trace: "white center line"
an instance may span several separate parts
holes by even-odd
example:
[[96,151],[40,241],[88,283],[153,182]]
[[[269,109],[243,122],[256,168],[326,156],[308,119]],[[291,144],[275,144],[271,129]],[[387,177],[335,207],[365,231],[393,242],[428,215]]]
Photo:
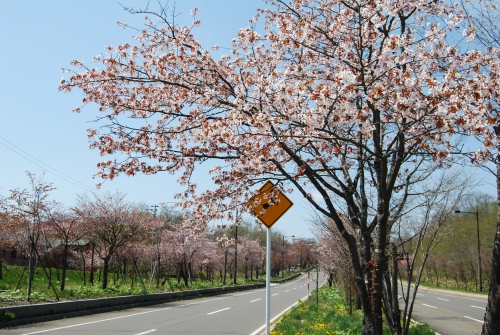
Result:
[[275,296],[279,294],[280,293],[276,293],[271,296]]
[[482,307],[471,305],[471,307],[481,309],[485,309],[485,307]]
[[437,308],[437,307],[425,304],[421,304],[423,305],[431,308]]
[[244,293],[232,295],[235,296],[241,296],[254,293],[256,292],[247,292],[249,293]]
[[249,302],[253,302],[261,300],[263,298],[259,298],[251,301]]
[[441,298],[436,298],[439,300],[445,301],[449,302],[449,300]]
[[208,315],[211,315],[216,313],[230,309],[230,307],[226,308],[212,312],[206,314]]
[[156,329],[152,329],[150,330],[136,334],[134,335],[142,335],[150,333],[157,331]]
[[465,316],[463,317],[476,321],[480,323],[484,323],[482,322],[484,321],[476,319],[471,317]]
[[295,290],[298,288],[293,288]]
[[286,290],[285,293],[290,291],[288,290]]
[[417,293],[417,295],[421,296],[425,296],[423,294]]

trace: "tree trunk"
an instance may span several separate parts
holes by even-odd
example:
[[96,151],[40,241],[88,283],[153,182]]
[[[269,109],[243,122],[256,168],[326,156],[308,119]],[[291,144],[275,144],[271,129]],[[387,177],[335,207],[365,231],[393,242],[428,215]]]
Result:
[[102,289],[106,289],[107,287],[108,282],[109,264],[109,257],[105,257],[103,260],[103,266],[102,285]]
[[92,241],[92,246],[91,259],[90,272],[89,283],[92,287],[94,284],[94,254],[95,246],[93,242]]
[[223,281],[223,285],[226,285],[226,280],[227,264],[227,250],[225,251],[224,260],[224,270]]
[[67,261],[68,247],[68,243],[66,242],[64,246],[63,252],[62,267],[62,275],[60,287],[60,291],[64,291],[65,287],[66,273]]
[[189,285],[188,281],[189,277],[189,268],[186,259],[184,259],[183,262],[183,278],[185,286],[188,287]]
[[32,287],[32,283],[34,275],[35,259],[35,255],[34,250],[35,246],[32,240],[32,238],[30,235],[29,258],[28,274],[27,295],[27,299],[29,302]]
[[[488,299],[482,332],[483,335],[489,335],[500,334],[500,289],[500,161],[498,157],[496,163],[497,171],[497,227],[494,242],[492,260],[492,265],[489,290]],[[495,127],[495,132],[498,136],[500,131],[499,131],[498,127]]]

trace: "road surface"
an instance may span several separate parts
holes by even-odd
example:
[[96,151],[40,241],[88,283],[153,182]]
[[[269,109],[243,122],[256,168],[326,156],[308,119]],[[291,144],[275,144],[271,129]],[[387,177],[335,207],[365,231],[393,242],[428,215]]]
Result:
[[427,323],[437,332],[442,335],[463,335],[480,334],[486,307],[487,297],[479,294],[456,293],[452,291],[428,289],[420,287],[417,293],[412,318],[418,321]]
[[[128,334],[132,335],[189,334],[259,334],[265,331],[265,289],[254,290],[184,301],[171,302],[152,306],[53,321],[7,329],[0,329],[0,334],[25,335],[40,334],[73,335],[119,335]],[[288,308],[307,296],[308,292],[308,274],[304,274],[288,283],[271,286],[271,319],[277,317]],[[310,291],[316,286],[311,277],[310,284]],[[320,272],[320,282],[324,275]]]

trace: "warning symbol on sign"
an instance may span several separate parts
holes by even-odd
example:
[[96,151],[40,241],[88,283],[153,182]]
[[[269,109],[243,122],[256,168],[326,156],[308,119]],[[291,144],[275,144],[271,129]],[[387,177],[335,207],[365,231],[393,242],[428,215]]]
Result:
[[292,201],[277,187],[270,181],[268,181],[259,189],[259,194],[250,201],[250,205],[253,209],[254,213],[266,227],[271,228],[293,205]]

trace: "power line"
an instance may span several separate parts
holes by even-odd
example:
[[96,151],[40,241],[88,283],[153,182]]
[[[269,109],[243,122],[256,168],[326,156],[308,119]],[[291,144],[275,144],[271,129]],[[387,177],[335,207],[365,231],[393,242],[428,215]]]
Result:
[[[10,145],[0,142],[0,144],[27,160],[50,173],[59,178],[73,185],[92,192],[96,192],[98,190],[93,189],[69,176],[61,172],[36,158],[9,141],[1,136],[0,135],[0,139],[8,143]],[[14,147],[28,156],[35,160],[34,161],[20,153],[9,146]],[[44,167],[35,162],[36,161],[44,165]]]

